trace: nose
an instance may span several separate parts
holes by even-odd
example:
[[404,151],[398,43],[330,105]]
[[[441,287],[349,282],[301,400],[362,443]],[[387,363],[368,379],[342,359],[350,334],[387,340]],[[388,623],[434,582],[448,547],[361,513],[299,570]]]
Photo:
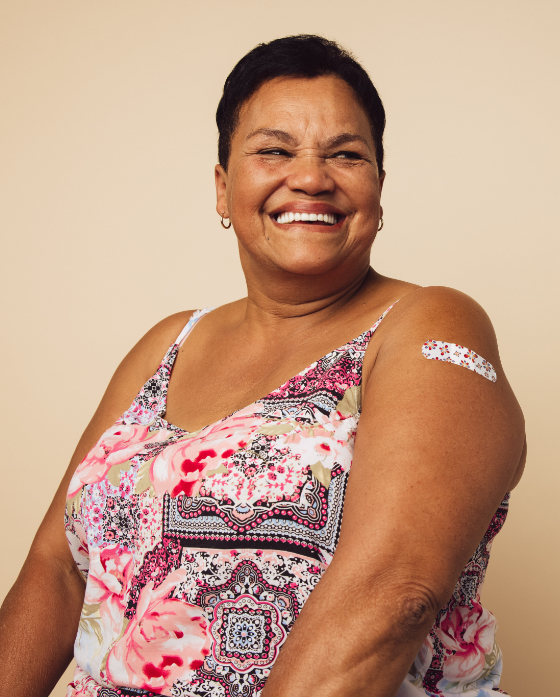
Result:
[[313,196],[323,193],[333,192],[335,184],[324,157],[310,154],[305,155],[301,154],[293,158],[290,164],[290,171],[285,184],[293,191],[302,192],[308,195]]

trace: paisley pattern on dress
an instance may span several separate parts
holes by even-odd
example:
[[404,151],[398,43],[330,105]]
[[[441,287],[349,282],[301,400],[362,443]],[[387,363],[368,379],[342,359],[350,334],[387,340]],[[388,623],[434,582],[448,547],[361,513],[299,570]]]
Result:
[[[317,361],[265,397],[196,432],[187,432],[165,421],[166,397],[171,371],[181,344],[206,310],[196,312],[127,411],[105,433],[77,469],[69,487],[66,514],[66,532],[76,564],[88,583],[75,646],[77,668],[67,697],[113,697],[142,694],[181,697],[257,697],[303,605],[333,558],[339,536],[347,480],[352,462],[355,437],[361,411],[360,393],[363,358],[371,338],[390,307],[371,329]],[[506,496],[479,546],[462,573],[449,604],[441,611],[406,679],[407,690],[423,695],[489,697],[498,691],[502,656],[495,642],[496,619],[480,605],[479,593],[487,567],[491,543],[506,518],[508,500]]]

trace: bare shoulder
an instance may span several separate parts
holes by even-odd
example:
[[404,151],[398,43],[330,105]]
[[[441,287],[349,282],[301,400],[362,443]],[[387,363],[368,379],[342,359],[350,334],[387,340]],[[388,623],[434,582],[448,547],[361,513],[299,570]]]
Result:
[[196,310],[189,310],[173,314],[165,318],[152,327],[132,348],[119,365],[111,381],[104,399],[109,395],[118,401],[117,411],[122,408],[121,412],[117,416],[127,408],[144,383],[156,372],[167,351],[174,343]]
[[465,321],[474,323],[483,326],[486,330],[493,329],[489,317],[481,305],[468,295],[458,290],[443,286],[429,286],[415,289],[403,297],[399,304],[400,305],[398,315],[408,323],[440,322],[451,324],[455,322],[462,325]]
[[[418,288],[403,296],[383,321],[375,335],[371,354],[364,366],[364,392],[378,389],[380,383],[389,380],[393,385],[402,384],[405,391],[423,385],[424,394],[432,393],[439,384],[441,399],[465,399],[469,394],[472,403],[482,404],[482,393],[490,409],[498,408],[498,403],[522,418],[520,410],[501,363],[496,335],[491,320],[480,304],[464,293],[448,287],[435,286]],[[447,351],[443,358],[438,354],[438,348]],[[489,363],[489,370],[477,370]],[[489,372],[490,380],[485,379],[484,372]]]
[[176,313],[165,318],[152,327],[133,347],[125,357],[120,366],[126,369],[130,368],[138,372],[139,378],[144,377],[143,382],[155,373],[166,352],[175,341],[196,310],[189,310]]
[[91,421],[86,429],[78,446],[77,453],[81,459],[106,429],[110,427],[129,407],[144,384],[157,370],[167,351],[173,344],[195,311],[184,311],[172,315],[159,322],[146,333],[132,348],[118,366]]
[[413,347],[416,349],[426,341],[438,341],[457,344],[468,348],[482,355],[485,359],[499,363],[499,356],[496,336],[491,320],[480,304],[463,292],[444,286],[420,287],[404,296],[394,308],[380,327],[378,341],[379,359],[384,354]]

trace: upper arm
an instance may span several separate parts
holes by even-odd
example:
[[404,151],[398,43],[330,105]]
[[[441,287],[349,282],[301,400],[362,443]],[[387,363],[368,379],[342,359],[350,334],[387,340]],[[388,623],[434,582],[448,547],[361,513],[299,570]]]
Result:
[[[492,325],[483,310],[468,297],[451,289],[430,288],[417,291],[397,305],[378,330],[375,362],[364,386],[363,407],[356,439],[354,458],[348,485],[341,535],[336,557],[347,561],[353,558],[366,559],[374,576],[395,574],[401,578],[416,578],[445,602],[465,564],[479,544],[501,500],[510,487],[524,446],[524,419],[502,369]],[[472,350],[490,362],[498,375],[495,383],[464,367],[423,357],[422,345],[430,339],[456,343]]]
[[165,319],[149,330],[131,350],[120,364],[112,377],[97,409],[82,435],[56,493],[36,535],[31,550],[37,552],[41,552],[60,561],[73,564],[66,539],[63,522],[67,491],[72,477],[79,463],[83,459],[105,431],[126,411],[143,385],[156,371],[166,351],[175,340],[194,311],[177,313]]

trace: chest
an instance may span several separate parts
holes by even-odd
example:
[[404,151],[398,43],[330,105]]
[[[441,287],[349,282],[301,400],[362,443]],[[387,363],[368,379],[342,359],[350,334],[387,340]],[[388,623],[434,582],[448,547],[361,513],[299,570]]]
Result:
[[[338,349],[327,351],[320,360],[313,360],[337,340],[331,333],[315,337],[287,337],[255,345],[246,337],[233,337],[229,340],[211,341],[203,334],[190,336],[188,342],[177,350],[167,391],[165,417],[168,422],[190,431],[198,430],[246,406],[262,400],[284,388],[313,382],[317,384],[328,379],[326,373],[338,371],[338,384],[342,387],[346,380],[349,386],[358,384],[361,378],[362,366],[367,342],[356,339]],[[348,334],[348,330],[343,328],[341,332]]]

